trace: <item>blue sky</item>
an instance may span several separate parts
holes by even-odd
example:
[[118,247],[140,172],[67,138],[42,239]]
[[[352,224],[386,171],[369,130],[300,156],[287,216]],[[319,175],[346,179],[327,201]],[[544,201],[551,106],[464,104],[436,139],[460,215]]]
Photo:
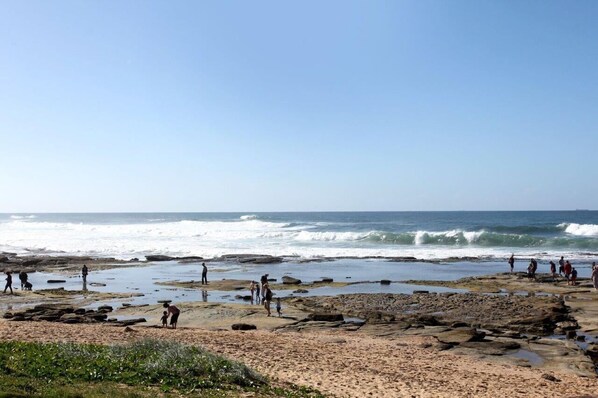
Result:
[[592,1],[308,1],[304,2],[186,1],[0,1],[0,212],[159,211],[466,210],[490,210],[598,208],[598,2]]

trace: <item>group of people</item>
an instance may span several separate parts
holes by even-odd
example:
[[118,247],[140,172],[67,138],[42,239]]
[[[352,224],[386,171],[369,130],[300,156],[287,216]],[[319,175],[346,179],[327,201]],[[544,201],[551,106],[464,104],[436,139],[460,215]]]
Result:
[[[564,276],[567,281],[567,285],[577,285],[577,280],[578,272],[569,261],[564,259],[562,255],[559,261],[558,274],[560,276]],[[537,271],[538,265],[537,261],[532,257],[527,269],[527,274],[530,279],[535,279],[535,275]],[[596,266],[596,262],[593,262],[592,267],[592,273],[591,277],[593,282],[594,288],[598,289],[598,266]],[[557,269],[556,264],[552,261],[549,262],[550,268],[550,272],[554,280],[557,280]],[[510,272],[514,272],[514,267],[515,259],[513,254],[508,261],[510,268]]]
[[[19,279],[21,283],[21,290],[30,290],[32,289],[32,285],[28,280],[28,274],[23,270],[19,272]],[[12,275],[11,271],[7,271],[5,272],[6,276],[6,284],[4,290],[4,294],[8,290],[10,290],[10,294],[14,294],[12,287]]]
[[[273,296],[272,290],[270,288],[268,278],[269,274],[263,274],[260,279],[260,283],[252,281],[250,285],[251,299],[252,305],[254,301],[258,304],[261,302],[264,306],[267,312],[267,316],[271,316],[271,303]],[[281,309],[282,310],[280,298],[277,298],[276,305],[276,310],[279,317],[282,315]]]

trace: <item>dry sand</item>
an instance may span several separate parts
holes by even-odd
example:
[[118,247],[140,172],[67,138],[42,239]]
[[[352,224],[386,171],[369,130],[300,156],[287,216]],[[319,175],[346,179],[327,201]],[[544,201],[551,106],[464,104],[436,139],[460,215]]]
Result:
[[598,394],[598,378],[586,378],[553,372],[549,373],[562,381],[552,383],[541,376],[547,372],[541,370],[482,362],[474,358],[423,348],[422,344],[429,341],[422,337],[391,340],[359,335],[341,331],[310,333],[254,331],[250,332],[212,331],[194,328],[171,330],[143,327],[135,327],[133,332],[126,332],[121,328],[105,325],[74,325],[40,322],[23,323],[0,321],[0,337],[4,340],[33,341],[62,341],[110,344],[145,338],[165,338],[203,346],[210,350],[240,361],[276,380],[315,387],[327,395],[338,397],[569,397]]

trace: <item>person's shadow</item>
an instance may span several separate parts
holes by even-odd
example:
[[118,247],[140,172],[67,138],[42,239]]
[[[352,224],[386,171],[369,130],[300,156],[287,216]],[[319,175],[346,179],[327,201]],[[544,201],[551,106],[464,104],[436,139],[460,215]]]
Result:
[[88,291],[87,286],[87,281],[85,277],[83,280],[83,282],[82,291],[86,292]]

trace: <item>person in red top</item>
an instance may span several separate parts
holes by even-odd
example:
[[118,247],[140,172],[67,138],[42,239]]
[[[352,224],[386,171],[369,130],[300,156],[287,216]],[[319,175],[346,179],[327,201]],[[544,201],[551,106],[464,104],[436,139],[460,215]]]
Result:
[[167,315],[170,315],[170,324],[171,328],[176,329],[177,324],[180,311],[176,306],[168,304],[169,303],[165,303],[164,302],[163,307],[167,309]]
[[564,266],[564,270],[565,276],[567,280],[568,281],[569,281],[571,272],[572,272],[572,266],[569,261],[566,261]]

